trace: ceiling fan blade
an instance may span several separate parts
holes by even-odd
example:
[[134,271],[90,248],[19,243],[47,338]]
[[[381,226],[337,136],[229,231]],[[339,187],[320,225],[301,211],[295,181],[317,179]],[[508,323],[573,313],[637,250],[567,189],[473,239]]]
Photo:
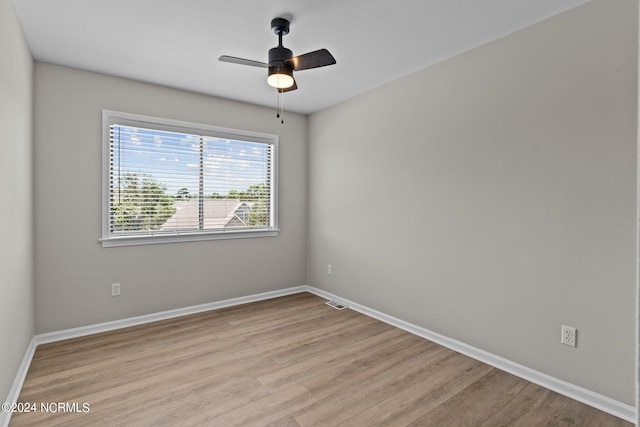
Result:
[[278,89],[278,92],[283,93],[295,90],[298,88],[294,78],[294,82],[293,85],[287,88],[282,89]]
[[289,65],[296,71],[304,70],[336,64],[336,60],[327,49],[321,49],[315,51],[300,55],[292,58],[285,61],[285,64]]
[[268,68],[268,64],[258,61],[235,57],[231,56],[223,55],[219,57],[219,61],[237,64],[257,67],[264,68]]

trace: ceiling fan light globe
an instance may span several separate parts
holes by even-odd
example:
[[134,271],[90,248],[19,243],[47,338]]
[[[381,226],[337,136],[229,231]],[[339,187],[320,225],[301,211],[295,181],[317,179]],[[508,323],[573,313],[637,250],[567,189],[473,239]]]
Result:
[[268,80],[267,81],[269,85],[275,88],[282,89],[288,88],[294,85],[294,80],[292,76],[285,74],[281,74],[275,73],[277,74],[272,74],[268,76]]

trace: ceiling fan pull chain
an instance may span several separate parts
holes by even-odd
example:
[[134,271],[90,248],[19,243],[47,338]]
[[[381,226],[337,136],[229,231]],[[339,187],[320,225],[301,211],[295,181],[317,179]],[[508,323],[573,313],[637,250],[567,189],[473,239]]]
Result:
[[280,113],[282,110],[282,91],[281,93],[278,89],[276,92],[277,94],[278,100],[277,104],[276,117],[277,118],[279,119],[281,115]]
[[277,112],[276,116],[277,118],[281,118],[281,124],[284,124],[284,115],[283,98],[283,94],[284,92],[278,88],[277,93]]

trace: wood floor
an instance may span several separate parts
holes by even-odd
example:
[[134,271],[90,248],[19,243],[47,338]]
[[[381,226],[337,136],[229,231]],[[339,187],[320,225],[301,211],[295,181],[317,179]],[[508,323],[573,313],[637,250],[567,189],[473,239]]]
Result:
[[[40,346],[36,351],[19,399],[23,403],[36,403],[39,412],[14,414],[9,426],[286,426],[527,426],[627,426],[631,424],[408,333],[350,310],[339,311],[325,305],[323,299],[307,293],[293,295]],[[39,404],[51,405],[59,402],[71,404],[65,410],[49,413],[41,412]]]

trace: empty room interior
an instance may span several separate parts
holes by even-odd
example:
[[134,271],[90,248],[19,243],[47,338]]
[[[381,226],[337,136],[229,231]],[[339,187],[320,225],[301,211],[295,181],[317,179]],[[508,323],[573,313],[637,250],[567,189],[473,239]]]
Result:
[[0,426],[109,425],[401,426],[406,425],[637,425],[638,233],[638,0],[341,1],[135,2],[96,0],[0,0],[0,179],[2,191],[0,262]]

